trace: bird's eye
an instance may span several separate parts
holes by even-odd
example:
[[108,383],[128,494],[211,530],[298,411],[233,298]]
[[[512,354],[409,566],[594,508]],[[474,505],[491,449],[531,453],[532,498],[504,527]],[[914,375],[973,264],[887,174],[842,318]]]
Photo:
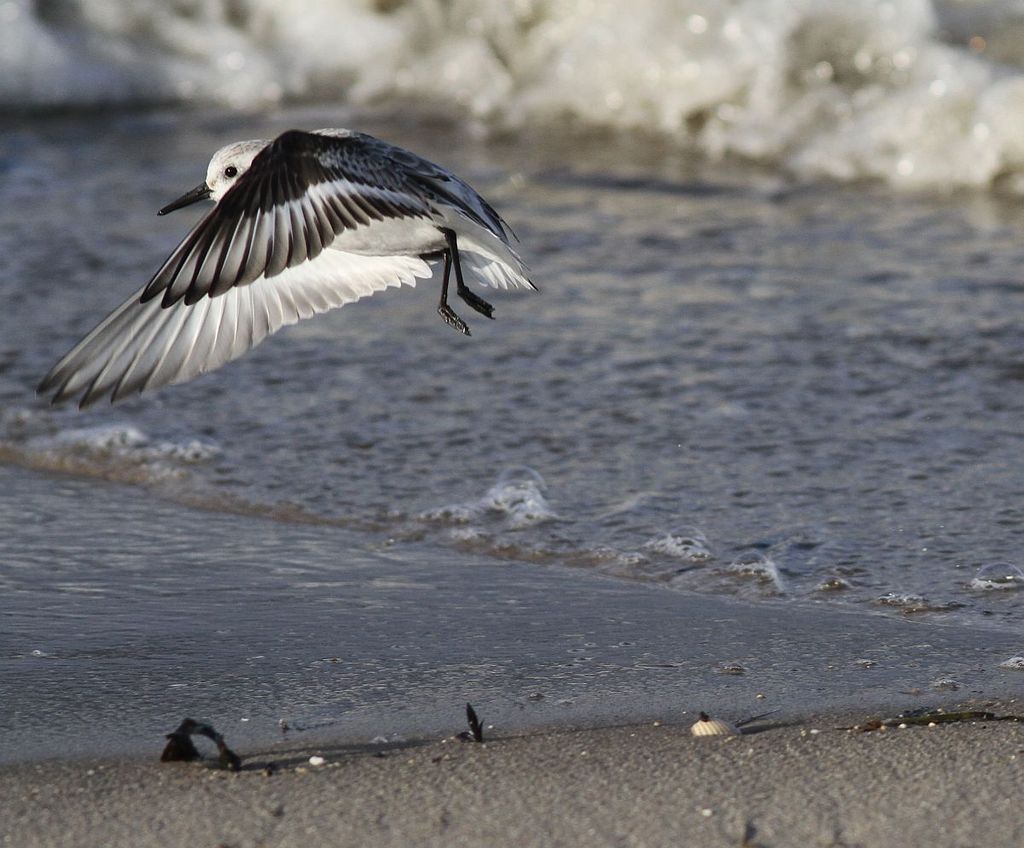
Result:
[[231,178],[237,176],[238,172],[237,168],[232,165],[225,168],[224,174],[226,177]]

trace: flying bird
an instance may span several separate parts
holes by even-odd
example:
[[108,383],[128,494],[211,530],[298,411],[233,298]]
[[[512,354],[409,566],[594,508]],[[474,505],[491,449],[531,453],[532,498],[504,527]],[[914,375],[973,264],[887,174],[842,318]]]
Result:
[[393,286],[410,285],[432,276],[431,263],[444,262],[438,315],[456,330],[469,336],[469,328],[447,302],[452,270],[457,294],[470,308],[491,319],[494,307],[467,287],[467,279],[497,288],[536,288],[514,247],[512,229],[476,191],[451,172],[398,146],[345,128],[310,131],[289,130],[274,139],[233,142],[217,151],[210,161],[204,182],[160,210],[159,216],[208,198],[216,203],[192,229],[145,286],[117,308],[54,366],[36,389],[56,403],[81,394],[81,408],[108,396],[112,401],[164,385],[185,382],[237,358],[278,329]]

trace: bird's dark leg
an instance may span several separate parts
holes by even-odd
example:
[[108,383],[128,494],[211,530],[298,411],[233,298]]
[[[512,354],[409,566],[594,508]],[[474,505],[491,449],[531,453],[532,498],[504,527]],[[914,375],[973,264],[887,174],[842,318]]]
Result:
[[466,335],[471,335],[467,325],[451,308],[447,302],[447,296],[449,281],[453,262],[452,253],[450,249],[443,251],[444,264],[442,289],[440,300],[437,311],[444,321],[450,326]]
[[442,232],[446,238],[449,252],[452,256],[455,270],[457,286],[457,294],[474,310],[493,320],[493,306],[471,291],[464,283],[456,235],[452,229],[443,229]]

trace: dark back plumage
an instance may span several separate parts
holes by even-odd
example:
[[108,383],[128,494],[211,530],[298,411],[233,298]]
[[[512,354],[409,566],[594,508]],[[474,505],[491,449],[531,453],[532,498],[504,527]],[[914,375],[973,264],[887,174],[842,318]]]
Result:
[[403,149],[364,134],[336,136],[292,130],[278,136],[254,158],[249,168],[196,226],[156,272],[145,289],[143,302],[161,295],[165,307],[183,298],[188,305],[263,277],[272,277],[317,255],[343,231],[369,225],[372,220],[411,218],[442,219],[441,207],[447,205],[508,243],[510,231],[495,211],[472,188],[447,171]]

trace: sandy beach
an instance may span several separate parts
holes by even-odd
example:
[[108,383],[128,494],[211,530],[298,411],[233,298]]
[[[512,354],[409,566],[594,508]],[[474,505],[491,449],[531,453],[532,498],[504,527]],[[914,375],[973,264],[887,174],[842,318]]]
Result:
[[[697,739],[681,723],[549,732],[495,739],[482,745],[451,738],[374,751],[346,748],[297,748],[248,755],[239,774],[215,769],[211,762],[159,764],[156,760],[49,762],[12,766],[0,773],[0,799],[4,812],[0,841],[11,846],[268,846],[747,846],[930,846],[1018,846],[1024,839],[1024,811],[1019,804],[1024,760],[1024,725],[1007,722],[973,722],[859,732],[840,729],[866,715],[818,715],[761,727],[757,732],[725,739]],[[1000,703],[996,711],[1020,710],[1020,704]],[[309,765],[310,755],[323,756],[324,765]]]

